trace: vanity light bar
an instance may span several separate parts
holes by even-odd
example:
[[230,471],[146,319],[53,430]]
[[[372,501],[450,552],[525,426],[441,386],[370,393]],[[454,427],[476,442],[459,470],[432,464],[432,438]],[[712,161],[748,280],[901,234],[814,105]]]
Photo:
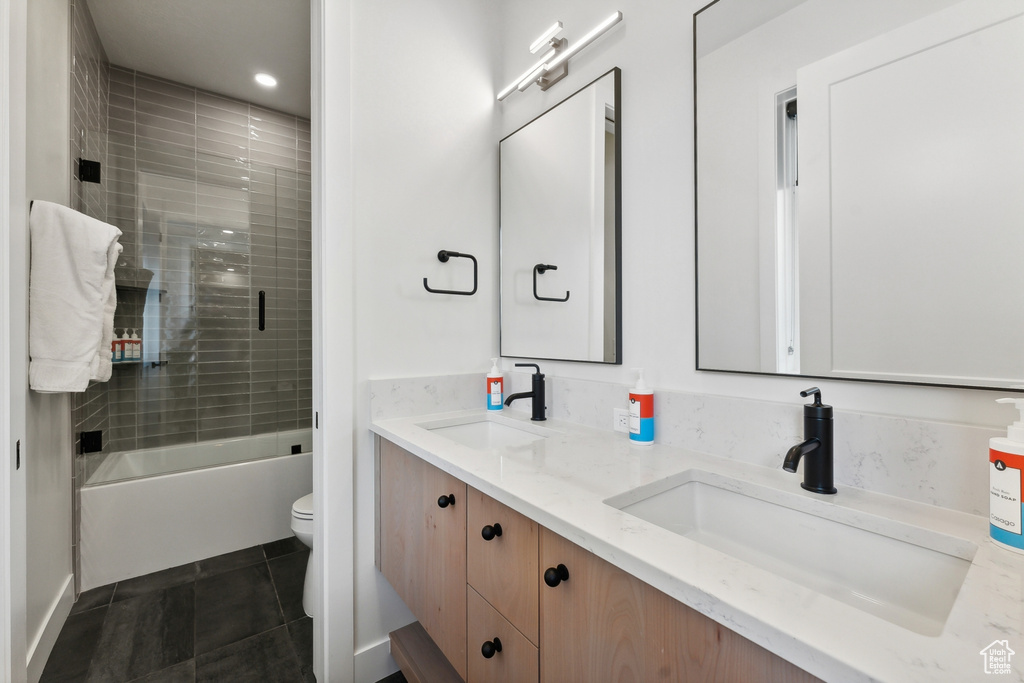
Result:
[[530,47],[531,54],[535,54],[551,40],[556,37],[563,27],[562,22],[558,21],[544,32]]
[[497,100],[500,101],[504,99],[515,90],[519,86],[520,82],[526,79],[532,74],[536,73],[548,60],[553,58],[556,53],[556,49],[550,49],[541,59],[515,80],[511,83],[497,95]]
[[551,62],[544,65],[545,72],[556,68],[568,60],[572,55],[586,47],[622,20],[623,16],[621,11],[617,11],[598,25],[582,38],[570,47],[556,56]]
[[570,47],[566,48],[567,41],[563,38],[556,43],[553,39],[561,29],[561,22],[557,22],[531,46],[531,52],[535,51],[533,46],[542,45],[546,39],[554,46],[544,57],[501,91],[496,98],[500,102],[515,90],[524,91],[534,83],[538,83],[545,89],[566,74],[566,71],[544,84],[545,78],[550,72],[565,66],[569,58],[590,44],[623,19],[622,11],[617,11],[599,24],[582,38]]

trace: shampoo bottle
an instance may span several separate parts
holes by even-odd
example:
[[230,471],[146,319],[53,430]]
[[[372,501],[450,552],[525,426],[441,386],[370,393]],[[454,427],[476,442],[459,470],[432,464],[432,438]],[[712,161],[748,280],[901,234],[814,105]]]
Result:
[[654,426],[653,391],[648,388],[644,382],[642,369],[635,369],[638,374],[638,379],[636,385],[629,393],[629,436],[631,443],[639,445],[649,445],[653,443],[654,437]]
[[487,410],[502,410],[503,406],[503,377],[497,365],[497,358],[492,358],[492,367],[487,375]]
[[137,334],[137,330],[133,329],[130,339],[131,343],[131,356],[132,360],[141,360],[141,341]]
[[1021,419],[1010,426],[1006,437],[990,438],[990,534],[994,543],[1019,553],[1024,553],[1024,536],[1022,532],[1022,472],[1024,468],[1024,398],[997,398],[998,403],[1013,403],[1021,413]]
[[121,338],[117,341],[118,347],[118,353],[117,355],[118,361],[125,361],[130,360],[130,339],[128,333],[127,328],[124,328]]

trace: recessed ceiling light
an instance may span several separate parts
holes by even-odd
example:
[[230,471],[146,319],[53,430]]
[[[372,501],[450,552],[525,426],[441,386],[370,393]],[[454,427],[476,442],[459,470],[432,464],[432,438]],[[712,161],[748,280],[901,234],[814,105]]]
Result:
[[265,87],[275,87],[277,84],[277,79],[269,74],[265,73],[256,73],[255,78],[256,82]]

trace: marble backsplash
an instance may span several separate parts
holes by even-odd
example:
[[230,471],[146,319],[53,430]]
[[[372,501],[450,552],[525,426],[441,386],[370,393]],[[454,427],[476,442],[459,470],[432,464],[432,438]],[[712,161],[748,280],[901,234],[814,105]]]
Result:
[[[1002,430],[962,424],[837,410],[835,414],[835,485],[850,486],[983,516],[988,515],[988,438],[1004,435]],[[803,439],[802,410],[799,404],[760,401],[731,397],[655,389],[656,443],[730,458],[766,467],[780,468],[786,451]],[[378,380],[369,381],[371,420],[485,407],[484,373],[459,375]],[[609,431],[609,438],[628,438],[611,430],[613,408],[626,408],[628,385],[547,376],[547,416]],[[527,373],[505,372],[505,394],[530,390],[530,377]],[[514,403],[511,410],[530,411],[529,400]]]

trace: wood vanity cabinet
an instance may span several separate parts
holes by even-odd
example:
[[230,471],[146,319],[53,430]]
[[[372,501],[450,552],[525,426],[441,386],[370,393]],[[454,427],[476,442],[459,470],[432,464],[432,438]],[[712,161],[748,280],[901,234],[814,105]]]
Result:
[[[468,683],[535,683],[538,679],[538,551],[539,525],[521,514],[468,486],[467,557],[467,588],[469,611],[467,630]],[[485,643],[492,643],[495,637],[499,638],[501,652],[494,652],[492,645],[487,658],[482,651]]]
[[542,581],[540,607],[540,679],[541,683],[597,681],[634,682],[640,683],[698,681],[770,681],[778,683],[812,683],[819,679],[552,532],[541,529],[541,572],[563,564],[569,578],[552,587]]
[[462,678],[466,679],[466,484],[386,440],[380,440],[380,485],[379,516],[380,532],[379,563],[382,573],[416,617],[427,633]]
[[[417,618],[429,639],[416,623],[400,630],[415,634],[406,642],[426,643],[430,667],[408,662],[423,655],[423,648],[410,655],[393,632],[393,651],[410,681],[459,680],[474,683],[641,683],[697,681],[761,681],[809,683],[818,679],[500,503],[382,438],[379,468],[379,566],[384,575]],[[562,565],[569,578],[563,579],[558,566]],[[423,670],[451,672],[422,674]]]

